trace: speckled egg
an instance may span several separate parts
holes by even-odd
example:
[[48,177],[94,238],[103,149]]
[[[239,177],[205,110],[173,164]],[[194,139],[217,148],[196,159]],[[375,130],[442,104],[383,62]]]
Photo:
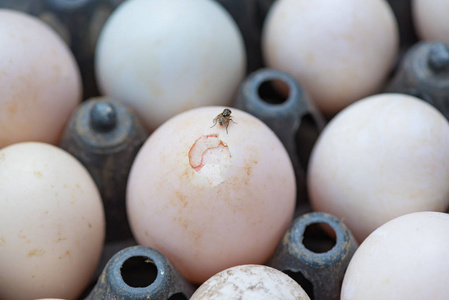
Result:
[[220,272],[209,279],[199,287],[190,299],[193,300],[207,300],[211,299],[220,300],[251,300],[255,299],[262,300],[311,300],[299,284],[295,282],[292,278],[280,271],[270,267],[261,265],[242,265],[230,268]]
[[77,160],[63,150],[49,144],[28,142],[11,145],[0,150],[0,299],[34,299],[47,297],[73,299],[79,296],[89,283],[98,263],[104,242],[105,226],[103,207],[97,187],[87,171]]
[[81,100],[82,89],[80,74],[73,55],[60,37],[49,27],[37,18],[12,10],[0,9],[0,148],[14,143],[26,141],[36,141],[57,144],[69,117]]

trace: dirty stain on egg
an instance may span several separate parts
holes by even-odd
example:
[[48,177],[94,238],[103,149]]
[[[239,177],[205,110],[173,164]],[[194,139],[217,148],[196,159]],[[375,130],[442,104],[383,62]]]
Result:
[[232,109],[232,119],[239,124],[226,133],[226,126],[211,126],[211,120],[224,111],[225,107],[203,107],[180,114],[167,121],[151,135],[139,152],[131,169],[127,191],[127,212],[133,234],[139,244],[155,248],[163,253],[187,279],[199,283],[220,271],[237,264],[262,263],[269,258],[291,221],[295,205],[296,191],[293,168],[287,153],[282,144],[273,132],[257,118],[237,109]]

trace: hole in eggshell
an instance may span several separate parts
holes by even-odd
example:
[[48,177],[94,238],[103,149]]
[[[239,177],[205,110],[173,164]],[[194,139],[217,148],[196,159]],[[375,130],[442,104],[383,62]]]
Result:
[[281,104],[287,101],[290,93],[290,89],[287,83],[281,80],[277,79],[272,79],[274,80],[270,80],[262,82],[258,88],[258,94],[261,100],[271,104]]
[[336,243],[335,232],[327,223],[310,223],[306,228],[303,235],[303,244],[305,248],[315,253],[324,253],[332,250]]
[[314,300],[313,284],[306,278],[305,278],[301,272],[285,271],[283,272],[290,277],[298,283],[306,293],[309,297],[312,300]]
[[141,256],[134,256],[136,257],[131,257],[126,260],[121,267],[121,275],[123,280],[128,286],[136,288],[143,288],[148,286],[152,284],[156,279],[158,271],[156,266],[150,258]]
[[195,141],[188,154],[189,158],[189,162],[191,166],[196,172],[200,172],[200,171],[206,164],[210,163],[220,165],[226,164],[222,161],[228,159],[230,155],[227,145],[218,138],[218,134],[212,134],[208,135],[202,136]]

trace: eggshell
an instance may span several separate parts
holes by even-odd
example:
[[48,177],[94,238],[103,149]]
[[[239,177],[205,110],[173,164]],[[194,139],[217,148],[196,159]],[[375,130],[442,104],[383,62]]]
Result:
[[372,233],[360,246],[354,255],[345,274],[341,295],[341,300],[350,300],[391,299],[400,300],[423,299],[442,300],[449,299],[449,287],[447,277],[447,271],[449,267],[449,215],[445,213],[433,212],[418,212],[399,217],[383,225]]
[[138,153],[131,170],[127,190],[127,201],[128,217],[132,231],[139,244],[155,248],[163,253],[187,279],[199,283],[220,271],[239,264],[260,264],[268,259],[291,222],[296,200],[296,189],[293,168],[286,150],[273,132],[259,120],[245,112],[232,108],[232,120],[227,128],[218,124],[211,128],[214,117],[223,111],[225,107],[203,107],[180,114],[165,123],[152,134]]
[[440,112],[428,104],[414,97],[400,94],[382,94],[363,99],[346,108],[331,121],[322,133],[313,149],[308,170],[308,187],[312,206],[315,210],[329,213],[343,219],[346,224],[359,242],[364,240],[371,232],[384,223],[403,214],[419,211],[445,211],[449,206],[449,124]]
[[58,142],[68,118],[81,100],[82,87],[79,71],[73,56],[62,40],[45,24],[39,20],[23,13],[0,8],[0,148],[15,143],[25,141],[40,141],[54,144]]
[[274,2],[264,24],[262,45],[265,62],[268,67],[281,70],[294,76],[307,91],[320,110],[327,115],[333,115],[351,103],[359,99],[370,95],[378,91],[392,67],[397,54],[399,41],[397,24],[392,11],[387,2],[383,0],[343,0],[339,1],[317,0],[280,0]]
[[213,105],[229,105],[244,75],[246,64],[246,59],[243,40],[237,26],[230,15],[214,0],[129,0],[120,5],[113,13],[105,25],[99,38],[95,59],[97,80],[103,93],[123,101],[135,109],[149,130],[153,130],[165,121],[180,112],[200,106]]
[[47,297],[74,299],[79,296],[89,283],[100,257],[104,240],[105,222],[103,208],[99,193],[94,182],[86,170],[77,160],[61,149],[47,144],[30,142],[11,145],[0,150],[0,299],[33,299]]
[[220,300],[250,300],[254,299],[263,300],[263,299],[270,300],[311,300],[298,283],[282,272],[270,267],[259,265],[240,265],[224,270],[213,276],[200,286],[189,300],[207,300],[211,299]]
[[412,11],[415,28],[419,37],[424,40],[439,41],[449,43],[449,2],[446,0],[412,0]]

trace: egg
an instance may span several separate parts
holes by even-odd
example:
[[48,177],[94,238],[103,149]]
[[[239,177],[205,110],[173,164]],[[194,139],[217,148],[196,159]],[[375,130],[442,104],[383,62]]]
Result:
[[213,0],[129,0],[120,5],[109,18],[100,35],[96,51],[95,61],[96,75],[100,89],[104,94],[123,101],[135,109],[150,132],[171,117],[186,110],[201,106],[214,105],[229,105],[245,73],[246,63],[245,50],[241,34],[232,18],[222,6]]
[[279,0],[274,3],[268,14],[263,27],[262,46],[265,62],[268,67],[286,72],[294,76],[309,94],[319,109],[327,116],[332,116],[352,102],[377,92],[381,87],[394,63],[398,51],[399,39],[398,28],[392,10],[386,1],[372,0],[359,1],[355,0],[330,1],[325,0]]
[[58,142],[68,118],[81,100],[82,89],[79,71],[72,54],[60,37],[41,21],[34,17],[12,10],[0,9],[0,129],[0,148],[14,143],[26,141],[37,141],[55,144]]
[[412,0],[412,12],[415,28],[419,37],[424,40],[439,41],[449,43],[449,20],[448,16],[449,12],[449,4],[447,0]]
[[314,210],[329,213],[342,219],[360,243],[372,232],[386,222],[398,216],[417,211],[447,211],[449,203],[449,124],[442,114],[429,104],[415,97],[399,94],[380,94],[363,99],[351,105],[338,114],[326,127],[320,136],[312,152],[308,170],[308,187],[311,204]]
[[127,187],[127,212],[133,234],[139,244],[156,249],[163,253],[189,281],[200,283],[222,270],[240,264],[261,264],[269,258],[291,222],[296,200],[295,178],[291,161],[283,145],[274,133],[262,122],[248,113],[232,108],[228,119],[214,119],[225,112],[226,107],[201,107],[175,116],[158,128],[148,139],[140,150],[132,166]]
[[103,245],[105,232],[105,221],[102,203],[97,187],[85,168],[74,158],[66,152],[54,146],[44,143],[26,142],[11,145],[0,150],[0,299],[32,299],[49,297],[71,299],[78,297],[87,286],[99,261]]
[[211,299],[220,300],[249,300],[253,299],[264,300],[311,300],[299,284],[295,282],[292,278],[280,271],[270,267],[261,265],[241,265],[227,269],[216,274],[209,279],[199,287],[190,299],[193,300],[207,300]]
[[449,265],[449,215],[445,213],[435,212],[417,212],[396,218],[376,229],[360,246],[354,255],[345,274],[342,286],[341,299],[348,300],[393,299],[397,300],[426,299],[438,300],[449,299],[449,286],[447,282],[447,272]]

